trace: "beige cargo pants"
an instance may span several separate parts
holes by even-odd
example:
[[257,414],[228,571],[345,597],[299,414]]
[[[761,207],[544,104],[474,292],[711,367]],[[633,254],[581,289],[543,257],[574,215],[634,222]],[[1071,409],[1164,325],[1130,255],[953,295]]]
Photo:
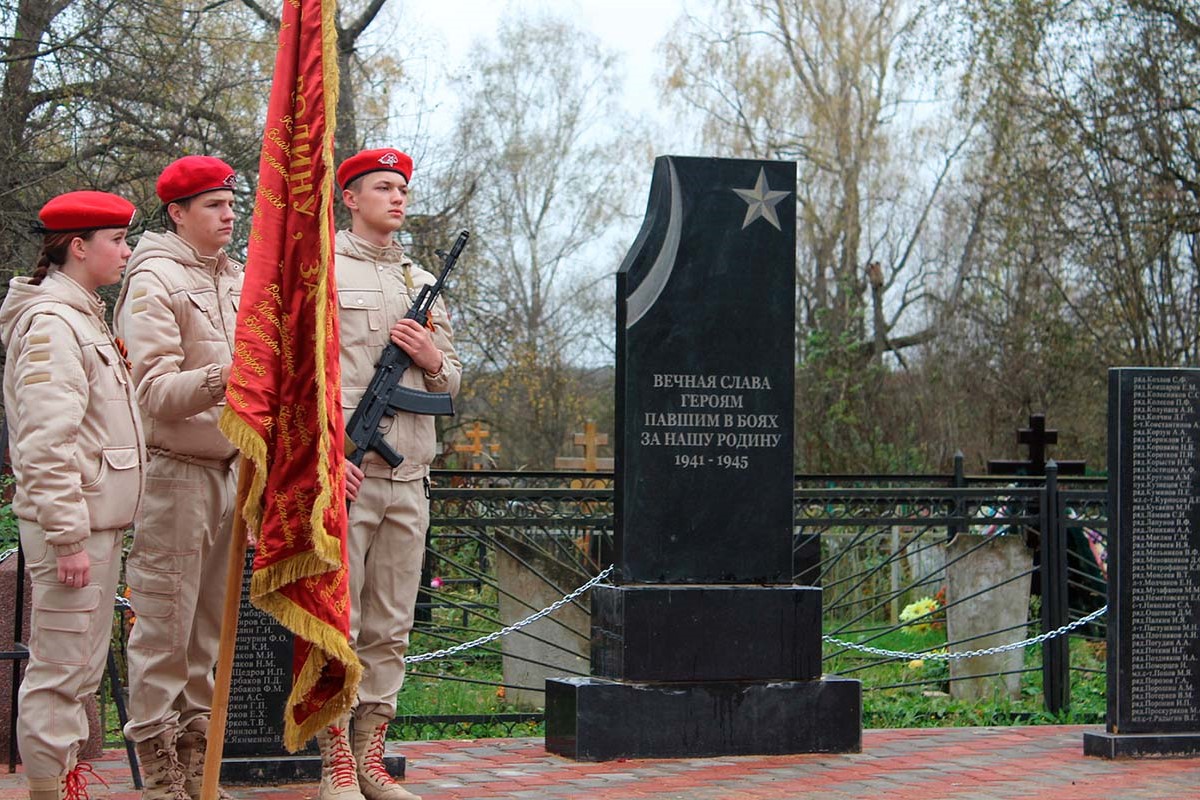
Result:
[[373,727],[394,717],[397,696],[404,681],[405,668],[404,661],[412,628],[429,516],[425,479],[398,482],[387,478],[367,476],[363,481],[357,499],[350,507],[348,541],[348,554],[351,597],[350,640],[364,667],[355,716]]
[[75,767],[78,752],[89,736],[87,719],[82,700],[96,692],[103,676],[113,626],[114,598],[121,567],[122,531],[93,531],[84,546],[90,560],[89,584],[79,588],[70,588],[57,580],[57,556],[37,524],[20,520],[19,533],[32,581],[30,654],[18,699],[17,742],[28,778],[56,778]]
[[158,453],[149,461],[140,522],[135,526],[134,542],[126,564],[126,581],[131,590],[131,601],[136,618],[127,647],[130,698],[129,719],[123,732],[131,741],[141,742],[184,727],[196,717],[208,718],[211,709],[228,555],[231,542],[233,504],[235,496],[235,470],[223,462],[195,459],[188,462]]

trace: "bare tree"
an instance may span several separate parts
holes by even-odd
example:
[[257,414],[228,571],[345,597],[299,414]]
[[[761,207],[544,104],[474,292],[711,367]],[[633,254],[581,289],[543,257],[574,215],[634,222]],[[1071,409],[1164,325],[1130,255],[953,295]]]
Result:
[[[337,113],[338,130],[335,145],[335,159],[338,163],[364,148],[366,139],[365,132],[361,128],[359,110],[364,103],[368,103],[374,98],[365,94],[364,89],[372,84],[371,77],[383,67],[390,74],[396,74],[400,69],[393,61],[382,65],[378,59],[370,61],[361,57],[359,50],[367,32],[375,22],[387,0],[360,0],[339,3],[339,12],[335,21],[336,28],[339,78]],[[274,29],[279,26],[278,0],[273,0],[269,5],[261,0],[240,0],[243,4]]]
[[558,19],[524,19],[503,21],[494,44],[476,47],[461,89],[463,101],[455,139],[465,158],[478,172],[465,215],[476,234],[469,271],[462,273],[458,305],[465,319],[464,351],[472,364],[472,391],[482,413],[501,425],[515,462],[548,467],[572,430],[582,422],[586,401],[578,365],[589,360],[589,343],[613,306],[605,291],[617,263],[591,264],[606,228],[618,218],[626,201],[620,156],[631,148],[618,131],[602,132],[599,123],[619,119],[614,57],[601,49],[596,39]]
[[923,8],[901,0],[763,0],[751,3],[717,0],[709,17],[686,16],[665,42],[666,96],[701,117],[705,145],[722,154],[798,161],[797,223],[798,347],[803,373],[798,381],[798,457],[806,468],[886,467],[913,460],[878,444],[878,432],[902,429],[890,421],[886,387],[891,369],[908,367],[917,347],[949,329],[961,299],[965,278],[975,266],[978,238],[973,233],[988,211],[987,195],[980,190],[955,220],[945,215],[945,192],[959,182],[973,148],[974,122],[931,124],[905,112],[915,98],[905,93],[918,81],[909,60],[923,30]]
[[166,162],[184,153],[213,153],[229,160],[240,172],[254,174],[273,45],[270,32],[236,7],[205,8],[177,0],[58,0],[53,2],[25,0],[0,9],[0,22],[9,34],[4,38],[0,98],[6,110],[0,125],[0,251],[7,269],[21,269],[36,245],[26,226],[38,206],[49,196],[66,189],[95,188],[120,191],[136,201],[147,215],[154,210],[153,178]]

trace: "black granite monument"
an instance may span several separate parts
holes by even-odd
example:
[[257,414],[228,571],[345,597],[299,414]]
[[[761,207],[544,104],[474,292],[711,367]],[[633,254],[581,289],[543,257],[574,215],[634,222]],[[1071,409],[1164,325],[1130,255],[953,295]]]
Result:
[[1085,754],[1110,758],[1200,754],[1200,472],[1200,369],[1120,368],[1109,372],[1109,478],[1107,724],[1105,732],[1084,734]]
[[546,683],[546,749],[581,760],[647,757],[858,751],[861,747],[861,690],[858,681],[821,678],[821,589],[792,585],[795,250],[795,163],[660,156],[656,161],[645,223],[617,275],[617,406],[614,583],[593,590],[591,677],[552,679]]

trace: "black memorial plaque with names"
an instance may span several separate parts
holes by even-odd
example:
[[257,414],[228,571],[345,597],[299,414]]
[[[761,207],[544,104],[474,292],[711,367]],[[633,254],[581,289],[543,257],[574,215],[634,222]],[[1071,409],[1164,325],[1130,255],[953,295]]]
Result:
[[617,278],[617,399],[615,539],[620,581],[658,583],[790,583],[793,479],[795,248],[795,163],[662,156],[656,160],[645,222]]
[[1110,515],[1108,697],[1108,727],[1109,733],[1200,732],[1200,480],[1200,369],[1121,368],[1110,371],[1109,418]]
[[242,597],[239,618],[223,753],[225,757],[257,757],[289,755],[283,746],[283,713],[291,685],[293,654],[293,639],[292,634],[250,603],[249,590],[253,553],[248,553],[243,578]]

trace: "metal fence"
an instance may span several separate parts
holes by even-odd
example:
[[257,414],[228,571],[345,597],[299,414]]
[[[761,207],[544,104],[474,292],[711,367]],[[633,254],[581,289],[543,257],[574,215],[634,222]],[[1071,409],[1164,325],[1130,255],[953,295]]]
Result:
[[[794,562],[796,583],[822,585],[826,641],[823,652],[825,672],[861,678],[868,693],[924,688],[931,694],[963,698],[1040,693],[1045,709],[1053,714],[1070,708],[1072,683],[1103,670],[1104,618],[1033,646],[959,660],[956,653],[1001,648],[1077,621],[1105,604],[1106,493],[1103,479],[1059,479],[1052,468],[1045,479],[950,476],[796,476]],[[612,476],[593,473],[444,472],[435,474],[428,555],[412,652],[453,644],[515,622],[586,581],[607,564],[612,531]],[[405,733],[446,733],[490,719],[501,725],[537,720],[546,675],[587,675],[588,599],[584,597],[550,617],[493,644],[411,669],[408,696],[437,695],[439,682],[481,686],[471,699],[448,691],[465,704],[446,713],[430,713],[428,703],[401,712]],[[477,713],[481,699],[492,711]]]

